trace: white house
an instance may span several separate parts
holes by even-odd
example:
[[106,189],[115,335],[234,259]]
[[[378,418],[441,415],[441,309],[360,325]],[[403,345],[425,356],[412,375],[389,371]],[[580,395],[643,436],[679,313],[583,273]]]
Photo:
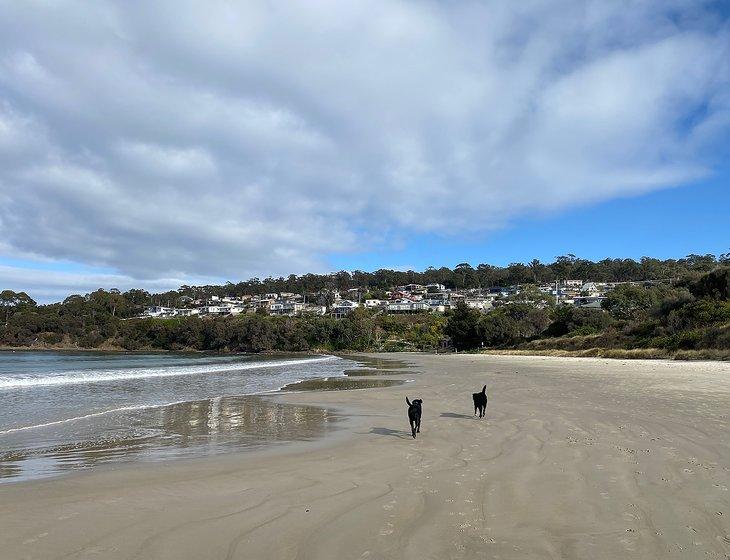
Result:
[[493,306],[493,300],[489,300],[480,298],[467,298],[465,301],[467,306],[471,308],[476,309],[480,311],[485,311],[491,309]]
[[592,282],[587,282],[582,285],[581,292],[588,294],[586,295],[595,296],[600,295],[601,292],[596,283]]
[[146,308],[143,314],[144,317],[157,317],[172,316],[176,310],[174,308],[158,306],[151,306]]
[[420,312],[430,311],[430,307],[428,303],[421,301],[412,301],[408,299],[399,299],[394,301],[389,302],[386,309],[388,313],[397,314],[417,313]]
[[352,311],[360,306],[358,303],[350,300],[341,299],[334,302],[331,309],[331,315],[336,318],[341,318],[352,313]]
[[199,315],[223,315],[229,313],[222,306],[212,305],[207,305],[199,308]]
[[175,316],[184,317],[188,317],[196,315],[200,313],[199,309],[192,308],[194,309],[186,308],[179,308],[175,310]]
[[326,306],[313,304],[306,304],[303,308],[302,313],[307,314],[322,316],[326,314]]
[[271,304],[269,311],[272,315],[293,316],[302,312],[305,304],[298,302],[284,300],[280,300]]

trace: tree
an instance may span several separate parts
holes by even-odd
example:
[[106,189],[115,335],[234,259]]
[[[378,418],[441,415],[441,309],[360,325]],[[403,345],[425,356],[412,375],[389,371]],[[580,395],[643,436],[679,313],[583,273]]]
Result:
[[476,310],[469,307],[463,302],[459,302],[449,316],[444,331],[452,340],[453,345],[457,350],[461,350],[477,348],[481,342],[481,336],[479,331],[480,321],[480,313]]
[[482,339],[486,346],[491,347],[502,346],[514,343],[518,337],[518,328],[515,320],[507,315],[501,308],[485,315],[480,323],[480,331]]
[[660,300],[659,295],[659,290],[655,288],[646,288],[642,286],[628,284],[618,286],[616,289],[608,293],[605,300],[602,303],[602,307],[608,311],[612,316],[618,319],[629,320],[636,320],[642,318]]
[[537,285],[540,281],[541,273],[544,268],[544,264],[543,266],[538,259],[534,259],[529,263],[529,267],[532,278],[532,282]]
[[7,326],[10,316],[14,313],[27,307],[35,307],[36,303],[26,292],[15,292],[11,290],[5,290],[0,293],[0,307],[4,308],[5,312],[5,325]]
[[720,300],[727,300],[730,296],[730,267],[725,267],[714,270],[703,276],[699,279],[690,287],[690,291],[698,298],[710,298]]
[[461,276],[461,287],[465,288],[467,284],[467,279],[474,281],[473,280],[475,276],[474,274],[474,270],[469,263],[460,263],[455,267],[454,272]]

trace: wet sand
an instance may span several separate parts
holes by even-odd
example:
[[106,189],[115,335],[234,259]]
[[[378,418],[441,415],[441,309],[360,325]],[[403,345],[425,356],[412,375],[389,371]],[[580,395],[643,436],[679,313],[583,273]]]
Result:
[[[396,354],[416,368],[412,383],[363,391],[305,391],[281,395],[275,400],[303,406],[320,406],[351,418],[338,436],[314,442],[291,444],[278,450],[127,467],[105,468],[62,478],[0,486],[0,558],[301,559],[592,558],[728,558],[730,544],[730,364],[500,356]],[[423,432],[414,441],[407,430],[405,396],[424,398]],[[470,396],[487,382],[489,403],[485,420],[474,419]]]
[[350,369],[344,371],[345,376],[352,377],[376,376],[389,375],[412,375],[418,372],[406,370],[401,371],[395,370],[366,369]]
[[289,384],[282,388],[282,392],[293,391],[330,391],[353,390],[387,387],[404,384],[405,380],[377,379],[370,378],[362,379],[347,377],[345,378],[330,378],[310,379]]

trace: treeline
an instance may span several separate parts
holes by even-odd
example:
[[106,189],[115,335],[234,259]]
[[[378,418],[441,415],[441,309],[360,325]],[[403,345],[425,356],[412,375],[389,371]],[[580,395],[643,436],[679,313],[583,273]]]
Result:
[[545,264],[536,259],[526,263],[513,263],[505,267],[483,264],[473,267],[467,263],[462,263],[451,269],[447,267],[435,268],[431,267],[422,272],[381,269],[373,272],[353,271],[342,271],[332,274],[310,274],[261,279],[255,278],[243,282],[204,286],[182,286],[176,291],[155,294],[155,302],[172,302],[180,296],[199,297],[207,295],[231,295],[260,294],[273,292],[314,293],[327,289],[342,290],[360,287],[377,294],[394,286],[413,284],[442,284],[451,289],[486,288],[496,286],[508,286],[520,284],[541,284],[563,279],[581,279],[602,282],[621,282],[676,278],[683,278],[707,272],[719,265],[730,263],[730,253],[719,255],[689,255],[682,259],[659,259],[644,257],[637,261],[633,259],[606,259],[596,262],[579,258],[571,254],[557,257],[554,262]]

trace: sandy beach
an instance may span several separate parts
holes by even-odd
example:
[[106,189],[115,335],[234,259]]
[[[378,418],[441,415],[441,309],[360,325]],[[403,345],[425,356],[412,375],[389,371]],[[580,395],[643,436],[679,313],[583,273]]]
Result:
[[[730,363],[678,362],[503,356],[398,354],[392,357],[412,365],[404,374],[401,364],[391,378],[410,381],[402,385],[343,391],[304,391],[274,397],[278,402],[322,406],[348,418],[335,434],[317,442],[296,443],[272,450],[147,465],[122,465],[53,479],[0,485],[0,559],[321,559],[577,558],[606,559],[631,558],[730,558]],[[407,429],[405,396],[424,399],[423,431],[415,441]],[[483,421],[474,417],[470,394],[488,385],[489,405]]]

